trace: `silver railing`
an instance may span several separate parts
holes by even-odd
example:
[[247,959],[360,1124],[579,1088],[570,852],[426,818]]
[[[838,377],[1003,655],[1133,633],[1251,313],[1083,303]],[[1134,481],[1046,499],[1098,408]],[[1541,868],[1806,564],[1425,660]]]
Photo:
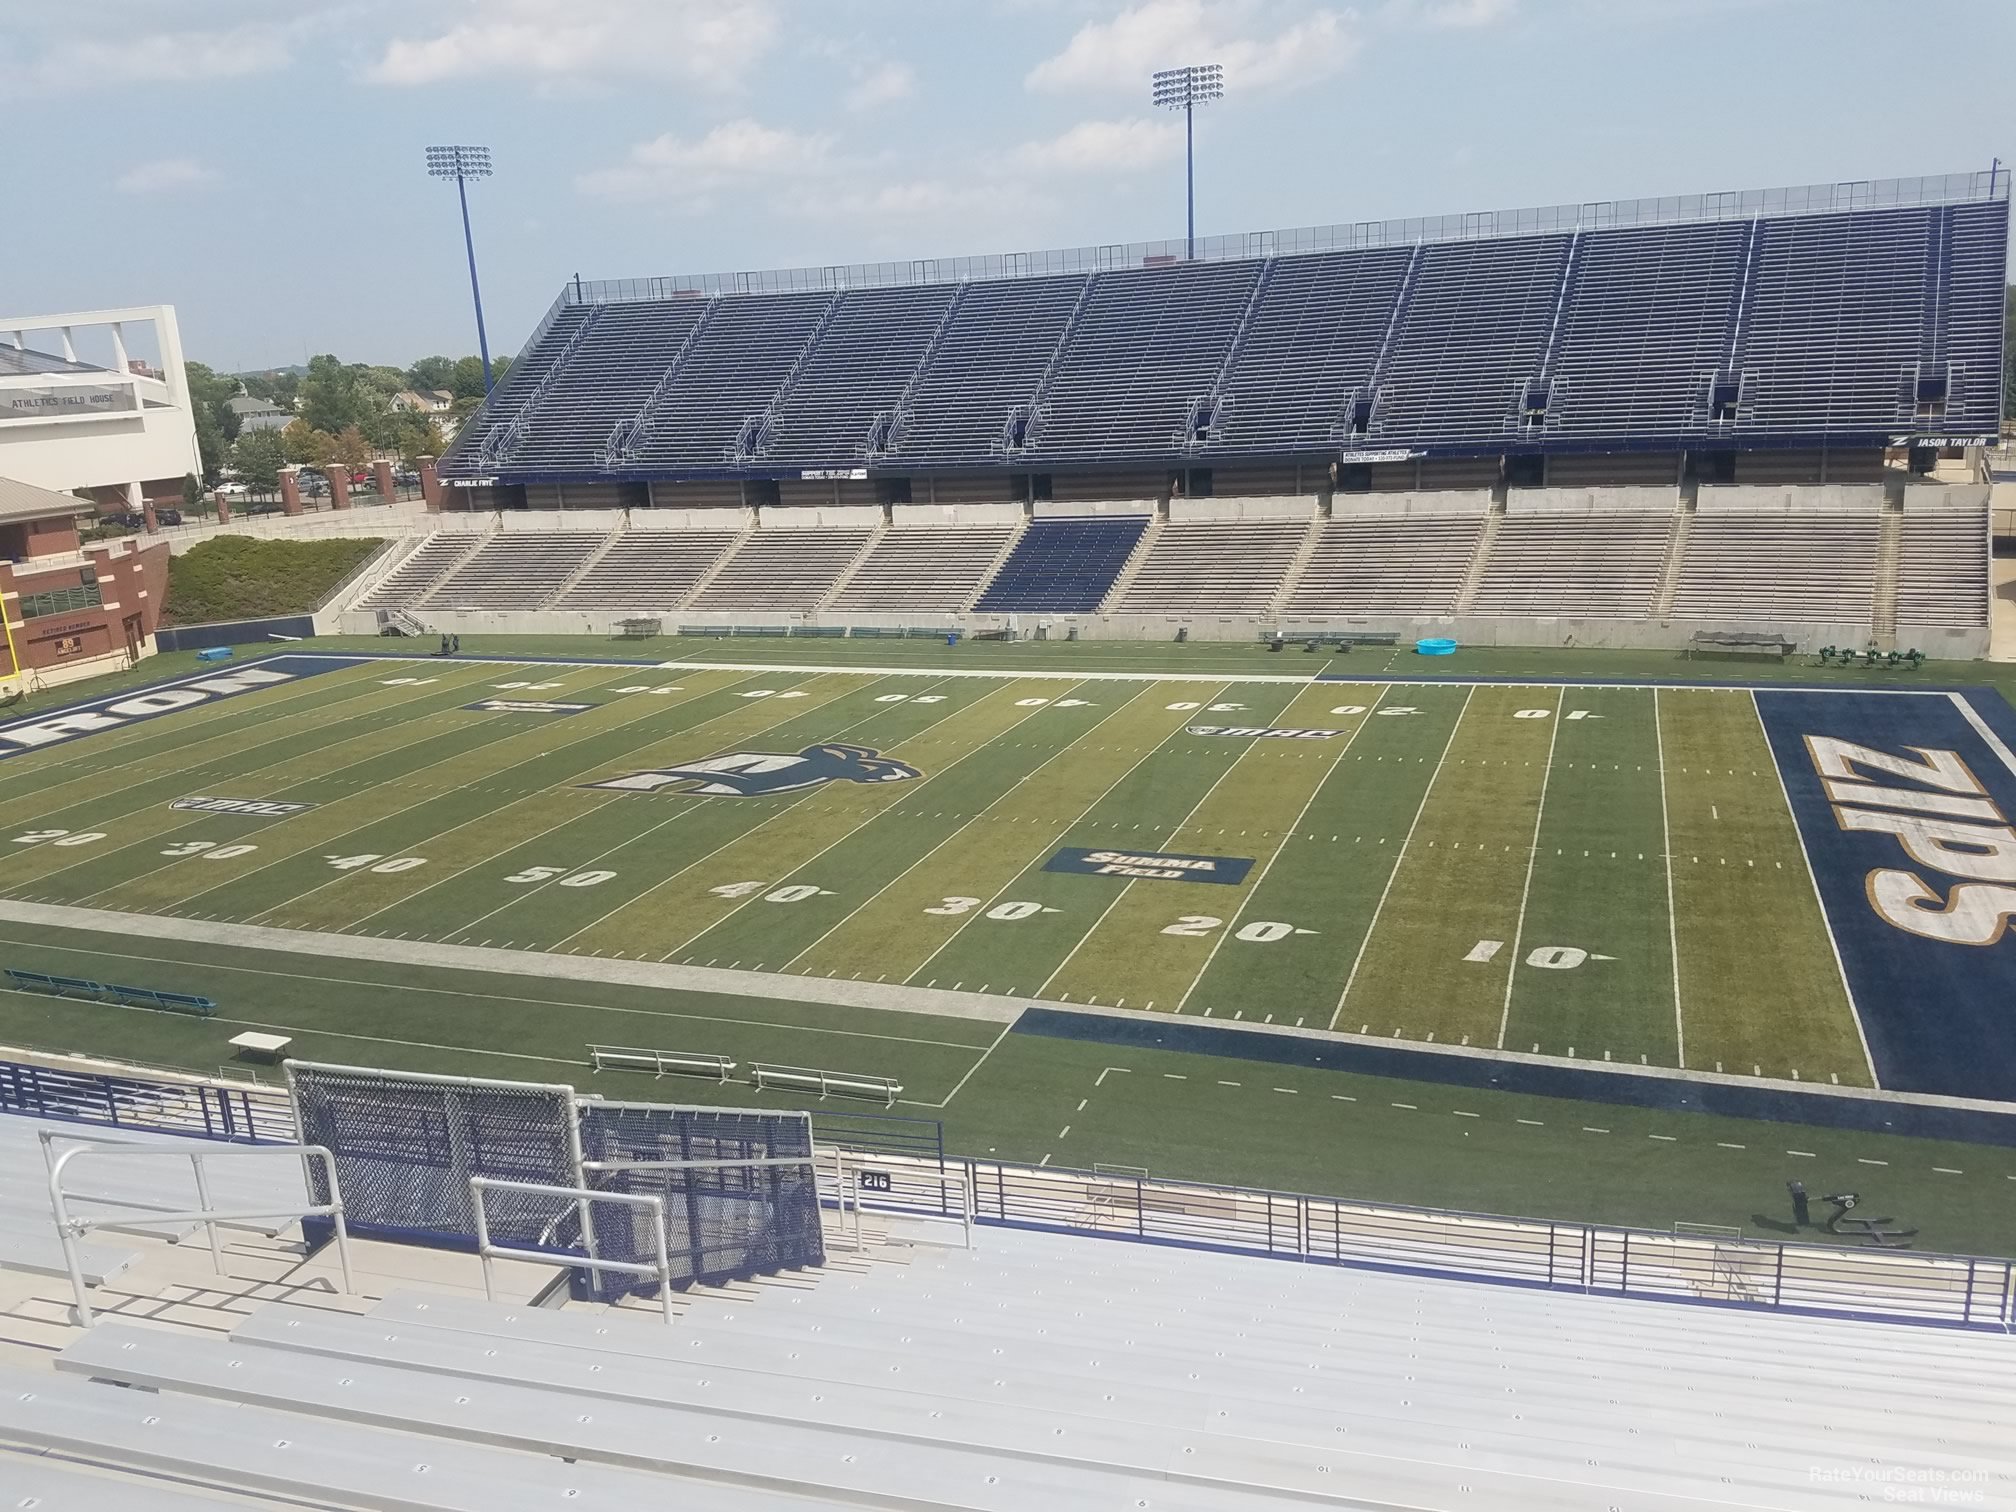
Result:
[[[136,1141],[95,1140],[75,1145],[50,1162],[48,1185],[53,1213],[74,1297],[76,1324],[87,1329],[95,1322],[77,1245],[84,1235],[97,1228],[202,1224],[206,1230],[215,1270],[225,1274],[218,1223],[325,1216],[331,1218],[345,1294],[355,1293],[343,1203],[332,1153],[323,1146],[306,1144],[200,1145],[188,1150]],[[243,1210],[214,1208],[210,1200],[206,1159],[292,1153],[300,1157],[305,1168],[308,1160],[322,1161],[331,1199],[324,1204],[297,1203]],[[189,1159],[197,1190],[197,1206],[193,1209],[133,1200],[69,1192],[62,1181],[71,1162],[86,1155]],[[70,1211],[71,1200],[82,1200],[127,1210],[99,1216],[79,1216]]]

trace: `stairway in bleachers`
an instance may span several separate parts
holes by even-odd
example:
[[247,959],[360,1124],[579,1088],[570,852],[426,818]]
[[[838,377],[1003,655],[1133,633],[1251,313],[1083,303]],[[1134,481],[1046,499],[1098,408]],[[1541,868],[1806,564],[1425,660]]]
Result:
[[1168,522],[1160,527],[1129,579],[1116,592],[1108,612],[1124,614],[1262,616],[1273,603],[1310,530],[1310,519]]
[[478,549],[453,569],[416,603],[441,610],[530,611],[542,608],[607,539],[601,532],[514,532],[481,537]]
[[1801,510],[1737,512],[1726,506],[1712,507],[1705,497],[1695,516],[1674,597],[1673,616],[1680,619],[1767,623],[1802,622],[1867,629],[1873,618],[1881,516],[1875,508],[1817,508]]
[[677,531],[633,530],[616,533],[606,551],[560,595],[552,607],[563,610],[656,612],[679,607],[710,568],[739,540],[739,531]]
[[1378,514],[1369,509],[1339,514],[1320,524],[1315,545],[1282,613],[1295,620],[1370,615],[1440,616],[1452,613],[1484,525],[1484,512],[1454,514]]
[[[1939,499],[1937,489],[1907,488],[1896,566],[1895,615],[1898,632],[1907,637],[1912,628],[1986,626],[1989,621],[1988,586],[1990,557],[1989,509],[1987,505],[1953,507]],[[1921,505],[1919,495],[1930,496]]]
[[745,535],[694,596],[689,607],[699,610],[745,613],[807,614],[816,609],[875,535],[867,528],[809,529],[754,530]]
[[1566,510],[1506,514],[1492,542],[1467,611],[1478,615],[1642,619],[1651,611],[1674,522],[1673,512]]
[[1040,518],[1031,522],[974,607],[975,613],[1096,613],[1152,520],[1147,514]]
[[957,614],[973,600],[1019,527],[1010,523],[993,525],[896,527],[886,530],[822,607],[838,612]]
[[455,533],[431,535],[359,600],[355,607],[361,610],[406,609],[416,604],[452,569],[460,564],[476,550],[484,538],[474,534]]

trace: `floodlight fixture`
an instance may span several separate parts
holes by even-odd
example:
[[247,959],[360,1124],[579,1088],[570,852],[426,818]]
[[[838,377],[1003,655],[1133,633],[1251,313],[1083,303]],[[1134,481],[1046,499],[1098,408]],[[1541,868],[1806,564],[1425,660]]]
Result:
[[1152,75],[1152,100],[1155,107],[1182,110],[1185,119],[1186,157],[1186,259],[1195,259],[1194,145],[1194,110],[1198,106],[1222,99],[1224,95],[1223,67],[1217,64],[1204,64],[1159,71]]
[[494,385],[481,299],[466,192],[466,181],[493,176],[490,148],[477,146],[451,145],[425,148],[428,175],[438,178],[454,180],[458,190],[485,387],[486,401]]

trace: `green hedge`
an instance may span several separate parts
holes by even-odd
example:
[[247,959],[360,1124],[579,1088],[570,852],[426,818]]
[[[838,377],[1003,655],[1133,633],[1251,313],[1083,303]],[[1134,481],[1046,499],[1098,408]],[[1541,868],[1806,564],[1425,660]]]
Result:
[[303,541],[220,536],[170,558],[168,595],[161,623],[173,626],[311,612],[383,542],[378,539],[345,538]]

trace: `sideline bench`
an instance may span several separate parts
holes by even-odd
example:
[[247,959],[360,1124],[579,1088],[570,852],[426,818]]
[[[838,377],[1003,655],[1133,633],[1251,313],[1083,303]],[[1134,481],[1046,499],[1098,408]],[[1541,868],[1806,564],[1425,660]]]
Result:
[[718,1055],[661,1051],[643,1048],[590,1045],[591,1066],[595,1072],[610,1069],[652,1071],[655,1076],[674,1074],[705,1076],[726,1083],[738,1063],[727,1057]]
[[1686,650],[1689,658],[1704,651],[1726,655],[1744,655],[1761,656],[1780,661],[1796,649],[1796,643],[1773,634],[1749,632],[1708,631],[1695,631]]
[[904,1089],[893,1077],[831,1072],[810,1068],[782,1066],[758,1063],[752,1066],[752,1082],[758,1089],[777,1087],[798,1090],[816,1090],[822,1098],[834,1095],[881,1099],[886,1106],[892,1106]]
[[99,1001],[111,1000],[126,1005],[207,1017],[217,1013],[218,1003],[206,997],[121,984],[103,984],[87,979],[8,968],[5,973],[9,982],[18,990],[47,992],[60,997],[76,995]]

